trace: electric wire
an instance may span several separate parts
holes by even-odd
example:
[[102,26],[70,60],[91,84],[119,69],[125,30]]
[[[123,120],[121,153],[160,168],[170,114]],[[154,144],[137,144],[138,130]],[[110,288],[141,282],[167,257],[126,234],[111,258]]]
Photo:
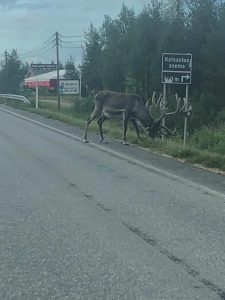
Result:
[[[35,58],[32,58],[32,63],[40,63],[40,59],[41,60],[47,56],[45,55],[53,55],[53,52],[50,51],[50,52],[43,55],[39,56]],[[42,63],[44,63],[43,60]],[[54,59],[53,57],[52,60]]]
[[25,60],[38,59],[42,57],[50,54],[54,52],[54,48],[53,47],[48,49],[47,49],[44,51],[39,52],[38,54],[34,54],[30,55],[25,58],[22,58]]
[[73,49],[77,49],[75,48],[80,49],[83,47],[79,46],[62,46],[62,48],[71,49],[72,48]]
[[61,35],[62,38],[78,38],[79,37],[80,38],[84,36],[80,35],[68,36],[65,36]]
[[[41,45],[21,54],[19,54],[19,58],[26,61],[31,60],[37,60],[43,57],[44,56],[51,54],[55,51],[53,49],[56,45],[57,41],[56,40],[56,34],[53,34],[44,42]],[[58,46],[62,49],[83,49],[83,41],[81,40],[75,40],[74,39],[75,38],[83,38],[83,36],[82,35],[78,35],[64,36],[58,33],[59,38],[58,41]],[[4,53],[0,55],[0,60],[3,60],[5,56]],[[67,39],[72,39],[74,40],[70,40],[63,40],[64,38]]]
[[23,61],[28,61],[39,58],[40,57],[45,56],[52,52],[53,50],[52,49],[48,49],[47,51],[34,55],[25,57],[24,59],[23,57]]
[[[35,55],[41,51],[50,49],[51,48],[54,46],[56,46],[52,43],[54,42],[50,43],[44,46],[41,46],[34,51],[30,51],[25,54],[26,53],[21,54],[20,57],[25,58],[23,57]],[[48,47],[51,46],[50,48]]]
[[39,46],[32,49],[32,50],[25,52],[21,54],[20,53],[20,57],[26,56],[36,52],[41,51],[39,50],[47,47],[51,45],[56,41],[54,40],[52,40],[52,39],[54,35],[53,35],[49,38],[43,43]]
[[77,43],[81,43],[84,41],[80,40],[78,41],[62,41],[62,43],[68,44]]

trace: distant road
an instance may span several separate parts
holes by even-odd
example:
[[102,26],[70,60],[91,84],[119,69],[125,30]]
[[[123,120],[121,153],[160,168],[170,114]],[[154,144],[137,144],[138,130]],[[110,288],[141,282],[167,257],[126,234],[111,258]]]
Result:
[[[79,138],[64,135],[2,111],[7,106],[0,106],[0,299],[30,300],[71,299],[109,300],[116,299],[138,300],[151,299],[204,299],[225,299],[225,206],[224,177],[201,170],[131,147],[125,147],[114,141],[107,145],[99,146],[96,135],[90,135],[90,139],[97,143],[83,144]],[[38,116],[10,109],[10,110],[79,137],[81,131],[52,120],[46,120]]]
[[[48,103],[56,106],[57,108],[58,104],[58,100],[57,99],[55,100],[43,99],[45,100],[39,100],[40,103]],[[64,108],[68,108],[72,106],[73,104],[72,102],[66,101],[62,101],[61,99],[60,104],[60,106]]]

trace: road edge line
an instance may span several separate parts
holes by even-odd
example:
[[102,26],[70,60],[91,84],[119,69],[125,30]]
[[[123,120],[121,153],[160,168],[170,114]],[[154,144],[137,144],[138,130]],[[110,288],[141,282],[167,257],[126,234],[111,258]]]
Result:
[[[214,194],[219,197],[223,198],[225,201],[225,194],[223,194],[215,190],[213,190],[203,185],[199,184],[196,183],[188,179],[186,179],[156,167],[144,163],[133,158],[120,153],[97,144],[92,142],[90,142],[86,144],[96,148],[97,148],[104,152],[106,152],[114,156],[123,160],[129,161],[129,162],[164,176],[182,183],[182,184],[186,184],[187,181],[190,185],[191,185],[196,188],[200,188],[199,187],[209,193]],[[42,123],[11,111],[0,107],[0,110],[9,114],[13,115],[17,117],[25,120],[32,123],[50,130],[68,137],[81,143],[83,143],[82,138],[74,135],[67,132],[48,125]]]

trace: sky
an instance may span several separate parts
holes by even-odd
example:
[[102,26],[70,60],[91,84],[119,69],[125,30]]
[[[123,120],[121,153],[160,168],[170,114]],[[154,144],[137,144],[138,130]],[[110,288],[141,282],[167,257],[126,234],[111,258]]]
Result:
[[0,60],[4,59],[4,51],[10,52],[14,49],[17,49],[20,59],[24,62],[43,63],[51,63],[52,60],[56,62],[56,48],[52,47],[55,33],[57,30],[62,36],[63,44],[65,48],[59,48],[59,54],[60,60],[64,63],[72,55],[76,65],[80,63],[81,59],[82,51],[80,47],[83,36],[92,22],[94,26],[98,28],[102,25],[105,14],[115,19],[120,12],[123,3],[129,8],[133,8],[137,14],[140,12],[146,3],[146,0],[0,0],[0,40]]

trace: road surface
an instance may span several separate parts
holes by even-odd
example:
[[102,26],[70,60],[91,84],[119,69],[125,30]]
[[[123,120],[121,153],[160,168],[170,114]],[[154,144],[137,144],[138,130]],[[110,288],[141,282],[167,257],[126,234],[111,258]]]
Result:
[[[58,132],[1,110],[9,108],[0,105],[0,299],[30,300],[71,299],[94,300],[119,299],[136,300],[147,299],[225,299],[225,207],[224,176],[215,174],[179,163],[167,158],[156,157],[150,153],[135,148],[122,146],[116,140],[105,146],[99,146],[95,135],[96,143],[84,144],[72,134],[73,128],[51,120],[45,120],[27,113],[8,109],[29,118],[64,131]],[[136,157],[131,156],[134,150]]]

